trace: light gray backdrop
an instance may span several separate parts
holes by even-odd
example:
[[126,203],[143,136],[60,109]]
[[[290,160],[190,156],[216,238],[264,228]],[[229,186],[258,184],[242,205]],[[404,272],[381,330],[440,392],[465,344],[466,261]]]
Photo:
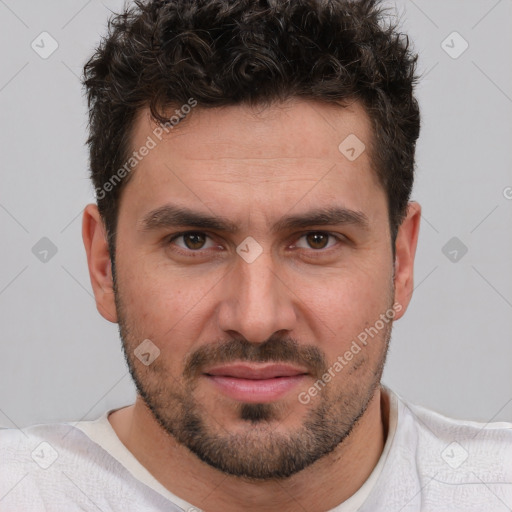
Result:
[[[424,77],[418,91],[424,121],[417,154],[417,179],[413,197],[424,209],[416,266],[416,290],[407,315],[396,323],[384,381],[408,399],[455,417],[481,420],[512,420],[512,63],[512,0],[403,0],[395,4],[418,52]],[[116,325],[109,324],[97,313],[92,295],[80,233],[82,208],[93,199],[84,144],[86,133],[86,109],[79,79],[83,65],[104,31],[109,10],[120,10],[121,0],[60,0],[0,0],[0,144],[0,215],[1,237],[0,282],[0,425],[8,426],[97,417],[104,410],[133,402],[135,392],[123,358]]]

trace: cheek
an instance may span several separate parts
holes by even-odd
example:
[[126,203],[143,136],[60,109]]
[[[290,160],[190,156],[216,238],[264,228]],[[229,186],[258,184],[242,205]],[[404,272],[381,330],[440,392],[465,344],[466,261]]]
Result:
[[212,298],[215,293],[215,283],[219,280],[219,276],[212,276],[213,272],[202,278],[193,277],[170,267],[168,264],[152,264],[150,258],[125,258],[119,272],[119,289],[122,299],[126,320],[134,339],[150,339],[159,347],[165,366],[169,369],[173,362],[181,362],[188,352],[193,349],[197,340],[201,339],[205,324],[211,316]]
[[322,332],[318,333],[319,339],[325,339],[325,349],[329,356],[334,358],[345,350],[358,335],[366,328],[374,324],[391,306],[392,298],[392,275],[389,269],[382,266],[373,265],[370,270],[360,268],[356,270],[342,271],[321,284],[308,283],[308,289],[304,304],[305,304],[304,315],[308,315],[310,319],[318,325]]
[[[377,311],[383,306],[387,308],[392,288],[392,276],[390,269],[376,263],[365,268],[361,266],[357,268],[353,267],[340,269],[336,273],[332,273],[327,279],[322,279],[321,283],[308,281],[306,298],[310,298],[316,309],[323,311],[337,319],[336,312],[355,318],[365,316],[365,314]],[[348,318],[340,318],[340,321],[346,321]]]
[[143,258],[124,257],[119,263],[117,271],[118,287],[127,319],[132,324],[136,324],[138,328],[143,328],[148,338],[151,333],[155,336],[166,325],[170,328],[177,318],[183,315],[182,311],[187,305],[186,293],[181,287],[179,282],[173,285],[172,281],[162,273],[149,268],[149,265],[142,263]]

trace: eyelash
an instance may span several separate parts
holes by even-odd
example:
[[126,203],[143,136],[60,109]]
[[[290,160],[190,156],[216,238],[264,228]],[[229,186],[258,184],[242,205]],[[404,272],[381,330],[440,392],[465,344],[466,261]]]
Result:
[[[173,249],[180,254],[190,257],[196,257],[203,256],[206,249],[201,249],[195,250],[187,249],[177,246]],[[167,245],[175,245],[171,242],[173,242],[177,239],[184,237],[186,235],[194,234],[198,234],[205,235],[208,239],[212,240],[212,237],[206,233],[201,231],[191,231],[186,231],[174,234],[168,240]]]
[[[189,249],[185,249],[174,244],[172,242],[187,235],[196,234],[205,235],[207,239],[214,240],[207,232],[190,230],[178,233],[176,233],[170,237],[167,237],[166,245],[174,245],[173,250],[188,257],[200,257],[204,255],[204,251],[209,249],[201,249],[195,250]],[[342,235],[320,230],[313,230],[302,234],[297,240],[297,241],[312,234],[321,234],[333,238],[337,241],[337,245],[346,241]],[[313,254],[316,253],[319,255],[330,252],[336,246],[332,246],[324,249],[309,249]],[[298,248],[298,250],[309,250],[304,248]]]

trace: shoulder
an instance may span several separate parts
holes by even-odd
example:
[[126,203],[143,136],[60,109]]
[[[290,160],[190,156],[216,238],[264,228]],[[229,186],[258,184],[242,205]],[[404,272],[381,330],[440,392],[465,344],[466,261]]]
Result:
[[[0,429],[0,471],[4,472],[20,468],[43,479],[56,467],[81,465],[84,469],[91,465],[109,470],[115,461],[107,452],[95,442],[81,429],[70,423],[37,424],[21,429]],[[80,422],[94,424],[95,422]]]
[[[48,509],[49,503],[52,499],[64,507],[68,503],[67,499],[73,500],[80,499],[77,487],[77,468],[81,469],[79,476],[92,474],[92,463],[105,465],[108,461],[106,457],[97,457],[92,441],[82,432],[71,424],[65,423],[35,425],[21,429],[7,428],[0,429],[0,496],[3,497],[0,506],[1,511],[22,510],[31,511]],[[95,452],[94,460],[90,455]]]
[[51,449],[50,440],[55,444],[63,444],[59,441],[65,438],[66,431],[69,431],[71,427],[64,424],[55,424],[51,425],[36,425],[22,429],[8,428],[0,428],[0,467],[2,468],[25,465],[28,463],[37,463],[41,457],[49,457]]
[[404,422],[414,425],[414,429],[418,434],[418,439],[420,446],[441,448],[441,458],[450,466],[466,464],[481,467],[483,462],[487,461],[495,467],[500,463],[507,471],[512,472],[512,457],[510,451],[512,447],[512,423],[506,422],[491,422],[485,423],[451,418],[421,406],[411,404],[401,399]]
[[398,450],[403,459],[408,459],[404,466],[409,468],[409,472],[414,473],[423,505],[422,510],[434,510],[442,504],[445,510],[499,510],[503,503],[512,503],[512,423],[504,422],[484,423],[450,418],[397,397],[398,403],[398,431],[400,431]]
[[97,510],[123,512],[136,506],[137,510],[180,510],[163,496],[143,483],[109,452],[89,436],[94,431],[101,431],[105,423],[100,419],[88,422],[35,425],[22,429],[0,429],[0,512],[38,512],[42,510],[78,510]]
[[41,482],[47,482],[47,487],[51,487],[52,481],[52,472],[51,467],[59,457],[57,438],[64,435],[66,431],[65,425],[54,425],[48,426],[39,425],[23,429],[0,428],[0,494],[2,498],[0,510],[4,511],[25,510],[46,510],[46,504]]
[[[53,424],[42,424],[30,426],[22,429],[8,428],[0,428],[0,464],[4,465],[9,464],[17,464],[30,462],[42,465],[46,465],[40,459],[49,455],[58,456],[57,449],[67,451],[76,446],[76,441],[78,437],[85,437],[81,432],[70,424],[64,423],[55,423]],[[56,452],[54,454],[50,448]],[[46,464],[50,462],[47,459]]]

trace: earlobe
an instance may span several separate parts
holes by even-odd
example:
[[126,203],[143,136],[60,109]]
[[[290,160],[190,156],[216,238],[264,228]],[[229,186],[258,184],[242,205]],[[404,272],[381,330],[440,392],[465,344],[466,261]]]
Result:
[[107,320],[117,324],[117,315],[114,296],[111,259],[104,224],[99,212],[96,204],[88,204],[84,210],[82,226],[82,235],[87,257],[89,273],[98,311]]
[[400,313],[396,315],[396,319],[400,318],[405,312],[411,299],[414,287],[414,262],[418,239],[421,216],[421,206],[416,202],[409,202],[408,209],[406,217],[399,228],[395,244],[394,280],[395,290],[395,302],[401,305]]

